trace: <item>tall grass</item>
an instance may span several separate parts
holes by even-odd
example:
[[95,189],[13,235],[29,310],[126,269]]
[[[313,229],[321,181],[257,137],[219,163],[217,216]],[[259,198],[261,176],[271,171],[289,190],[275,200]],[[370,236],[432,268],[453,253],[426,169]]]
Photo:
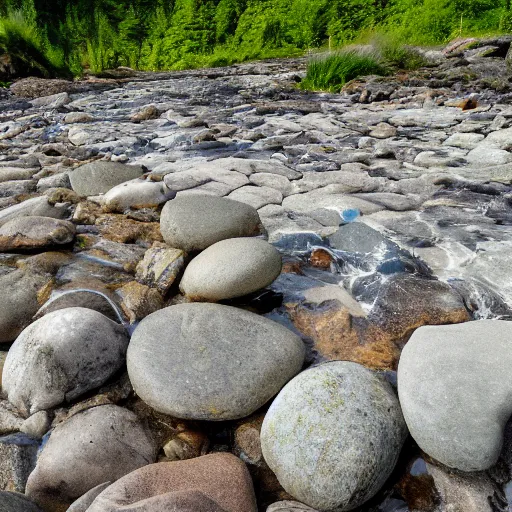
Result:
[[9,10],[5,16],[0,17],[0,53],[5,53],[10,56],[15,67],[19,68],[18,72],[26,74],[33,74],[45,77],[69,74],[65,61],[63,49],[51,44],[43,30],[38,27],[36,20],[36,15],[33,4],[27,4],[24,9]]
[[[33,56],[33,61],[41,63],[41,71],[51,69],[66,69],[76,76],[85,68],[96,72],[119,66],[128,66],[142,70],[157,70],[226,65],[251,59],[298,55],[309,50],[338,48],[361,39],[362,34],[386,33],[391,40],[377,45],[380,54],[375,57],[362,55],[337,55],[322,65],[326,72],[327,87],[336,89],[354,73],[383,72],[381,68],[392,67],[410,69],[423,65],[420,55],[410,50],[409,45],[441,44],[456,36],[478,35],[512,31],[512,0],[147,0],[0,0],[0,52],[8,50]],[[311,65],[313,76],[319,64],[315,62]]]
[[351,80],[366,75],[385,75],[389,73],[389,69],[381,63],[376,55],[368,52],[362,53],[357,50],[350,50],[340,51],[313,58],[308,65],[306,77],[303,80],[300,85],[302,89],[311,90],[321,90],[333,92],[339,92],[344,85]]

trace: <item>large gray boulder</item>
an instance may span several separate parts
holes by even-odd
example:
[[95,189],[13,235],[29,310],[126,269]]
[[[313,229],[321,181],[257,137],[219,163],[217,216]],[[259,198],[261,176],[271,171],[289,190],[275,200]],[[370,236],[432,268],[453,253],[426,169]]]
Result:
[[264,458],[286,491],[297,499],[318,510],[339,512],[351,510],[361,505],[376,494],[392,472],[407,434],[407,430],[398,401],[390,385],[365,367],[352,362],[336,361],[318,366],[301,373],[284,387],[272,404],[264,419],[261,432],[261,445]]
[[74,239],[75,233],[75,226],[71,222],[42,216],[23,216],[11,220],[0,226],[0,251],[6,251],[43,248],[49,246],[68,244]]
[[192,260],[187,267],[180,284],[181,291],[189,297],[196,299],[204,299],[210,301],[217,301],[242,296],[256,291],[272,283],[281,272],[282,262],[280,253],[266,241],[255,238],[234,238],[215,243],[206,249]]
[[22,332],[9,350],[4,366],[2,381],[3,389],[11,403],[26,414],[33,414],[38,411],[54,407],[65,401],[73,400],[84,393],[101,385],[123,365],[128,339],[123,327],[98,312],[86,308],[74,307],[52,312],[33,323]]
[[69,505],[74,500],[100,484],[114,481],[131,472],[154,461],[156,457],[156,448],[153,440],[146,431],[135,414],[123,408],[113,405],[103,405],[78,413],[55,428],[39,456],[36,467],[28,479],[26,493],[30,498],[47,510],[60,510],[63,505]]
[[306,353],[302,340],[283,326],[250,312],[223,305],[199,303],[191,303],[172,306],[156,312],[145,318],[135,330],[128,349],[127,362],[129,376],[136,393],[149,405],[158,411],[179,418],[216,421],[242,418],[254,412],[279,391],[284,384],[300,371]]
[[16,270],[5,275],[0,276],[0,290],[9,291],[0,300],[0,343],[11,342],[31,323],[33,317],[37,312],[40,307],[38,300],[38,293],[51,279],[47,276],[21,270]]
[[260,219],[256,209],[246,204],[224,198],[198,195],[179,197],[166,203],[162,211],[160,225],[163,238],[170,246],[181,249],[187,252],[203,250],[211,245],[224,239],[256,235],[259,230]]
[[95,161],[78,167],[69,173],[71,185],[74,191],[81,196],[92,196],[106,193],[115,186],[127,181],[140,177],[143,173],[142,167],[136,166],[125,165],[118,162],[102,161]]
[[454,325],[421,327],[414,332],[401,355],[398,371],[398,390],[404,416],[412,436],[424,452],[447,466],[465,471],[478,471],[487,469],[496,463],[502,447],[504,426],[512,413],[510,397],[512,390],[512,376],[510,370],[512,363],[512,321],[482,320]]

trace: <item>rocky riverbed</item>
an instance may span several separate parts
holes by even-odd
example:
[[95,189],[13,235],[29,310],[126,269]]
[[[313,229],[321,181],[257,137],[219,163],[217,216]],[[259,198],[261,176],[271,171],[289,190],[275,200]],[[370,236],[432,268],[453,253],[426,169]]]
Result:
[[512,77],[508,57],[512,36],[488,40],[457,41],[444,49],[424,53],[431,64],[415,72],[354,80],[339,94],[302,92],[296,87],[305,71],[306,59],[275,60],[208,70],[150,74],[115,69],[108,77],[78,81],[25,79],[0,92],[0,355],[3,366],[0,414],[0,510],[8,512],[112,511],[289,512],[358,510],[368,512],[501,512],[512,510],[511,377],[512,349]]

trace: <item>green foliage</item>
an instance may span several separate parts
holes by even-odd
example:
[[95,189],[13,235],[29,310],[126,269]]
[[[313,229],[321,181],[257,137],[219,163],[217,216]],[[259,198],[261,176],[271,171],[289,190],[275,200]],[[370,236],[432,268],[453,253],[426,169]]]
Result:
[[69,75],[62,49],[50,43],[44,30],[37,25],[37,15],[33,2],[26,1],[19,9],[8,8],[0,19],[0,54],[4,53],[10,56],[11,61],[17,73],[24,75],[36,75],[44,77],[51,77],[59,75]]
[[301,88],[309,90],[325,90],[333,92],[338,92],[349,81],[361,76],[372,75],[386,75],[389,71],[379,60],[378,56],[369,52],[362,52],[355,50],[348,50],[329,54],[324,56],[313,58],[308,65],[306,77],[301,83]]
[[[379,45],[384,62],[399,68],[410,69],[423,65],[419,56],[407,48],[413,44],[441,44],[456,36],[478,35],[512,31],[512,17],[511,0],[0,0],[0,18],[14,21],[15,28],[2,28],[4,49],[6,39],[21,41],[23,52],[39,51],[54,68],[70,70],[76,76],[85,67],[97,72],[107,68],[126,66],[144,70],[183,69],[189,67],[226,65],[250,59],[297,55],[316,48],[338,48],[361,38],[365,34],[387,34],[389,41]],[[3,21],[2,27],[11,23]]]

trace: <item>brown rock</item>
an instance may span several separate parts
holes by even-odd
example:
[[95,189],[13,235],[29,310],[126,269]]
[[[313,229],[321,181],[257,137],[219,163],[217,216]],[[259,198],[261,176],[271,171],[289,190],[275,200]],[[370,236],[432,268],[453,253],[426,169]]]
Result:
[[160,110],[154,105],[148,105],[138,112],[133,115],[129,120],[134,123],[139,123],[146,120],[157,119],[161,114]]
[[73,221],[79,224],[94,225],[98,216],[102,215],[102,210],[100,206],[92,202],[88,201],[83,201],[78,204],[73,215]]
[[139,242],[152,243],[156,241],[163,242],[162,236],[161,236],[159,223],[155,222],[145,223],[147,222],[140,222],[130,219],[123,215],[117,214],[105,214],[97,217],[95,223],[98,227],[102,236],[113,241],[123,243],[134,243]]
[[322,249],[316,249],[312,251],[310,257],[309,262],[312,266],[325,269],[329,269],[333,261],[332,256],[326,251]]
[[158,291],[135,281],[126,284],[121,288],[117,290],[117,294],[121,297],[121,307],[124,313],[129,320],[131,324],[142,319],[152,313],[164,307],[164,302],[162,297]]
[[6,251],[43,248],[48,246],[68,244],[72,241],[75,235],[75,228],[73,224],[67,221],[55,219],[47,217],[31,216],[26,216],[13,219],[5,223],[0,229],[0,251]]
[[192,459],[206,454],[209,447],[209,440],[205,433],[188,430],[178,433],[176,437],[170,440],[163,448],[165,455],[169,461]]
[[257,498],[259,504],[265,506],[278,500],[289,499],[293,498],[282,488],[274,473],[270,469],[264,459],[262,454],[260,436],[261,428],[265,414],[257,414],[249,418],[240,422],[234,432],[234,453],[247,463],[249,471],[254,481]]
[[[226,512],[257,512],[256,503],[250,475],[243,462],[231,454],[219,453],[178,462],[163,462],[143,467],[125,476],[110,486],[97,497],[86,512],[111,512],[123,510],[128,505],[138,505],[136,509],[147,512],[171,510],[184,492],[190,498],[190,491],[199,492],[215,503],[217,507]],[[210,508],[195,508],[199,512],[215,510]],[[195,507],[204,507],[204,501],[199,503],[196,498]],[[148,507],[141,508],[147,503]]]
[[385,333],[377,326],[372,324],[364,317],[354,316],[348,307],[336,300],[330,300],[317,305],[313,305],[303,302],[288,309],[294,324],[300,331],[313,340],[315,349],[321,360],[346,360],[356,362],[375,369],[396,369],[400,352],[390,336]]

